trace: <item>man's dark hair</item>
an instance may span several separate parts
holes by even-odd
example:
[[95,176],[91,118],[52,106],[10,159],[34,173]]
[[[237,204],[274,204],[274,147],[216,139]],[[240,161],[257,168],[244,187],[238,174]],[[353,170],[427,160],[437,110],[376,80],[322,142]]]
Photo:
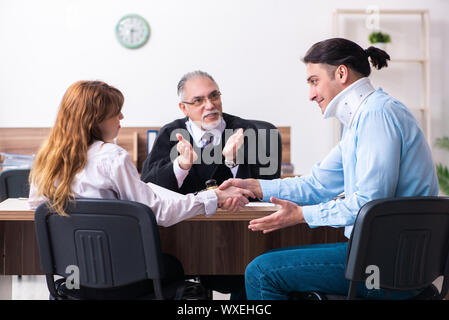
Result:
[[302,59],[304,63],[321,63],[333,66],[345,65],[357,73],[365,77],[370,76],[371,70],[369,60],[370,59],[372,64],[377,70],[388,66],[387,60],[390,60],[390,56],[384,51],[378,48],[371,46],[365,50],[354,42],[343,38],[332,38],[314,44],[307,52],[304,58]]

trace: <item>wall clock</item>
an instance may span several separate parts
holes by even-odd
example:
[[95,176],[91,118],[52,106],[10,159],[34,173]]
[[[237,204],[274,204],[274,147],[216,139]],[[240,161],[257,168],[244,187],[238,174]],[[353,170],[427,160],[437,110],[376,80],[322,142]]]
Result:
[[149,37],[150,33],[150,29],[148,24],[146,20],[142,17],[136,14],[130,14],[122,17],[118,22],[115,29],[116,36],[118,40],[121,45],[127,48],[134,49],[142,47],[147,41]]

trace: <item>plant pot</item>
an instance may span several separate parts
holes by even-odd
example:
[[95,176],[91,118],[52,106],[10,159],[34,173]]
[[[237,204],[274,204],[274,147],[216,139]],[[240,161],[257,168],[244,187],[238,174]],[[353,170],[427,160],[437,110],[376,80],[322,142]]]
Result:
[[381,42],[377,42],[379,43],[375,43],[371,45],[373,46],[380,49],[384,51],[386,51],[387,47],[387,43],[383,42],[383,43]]

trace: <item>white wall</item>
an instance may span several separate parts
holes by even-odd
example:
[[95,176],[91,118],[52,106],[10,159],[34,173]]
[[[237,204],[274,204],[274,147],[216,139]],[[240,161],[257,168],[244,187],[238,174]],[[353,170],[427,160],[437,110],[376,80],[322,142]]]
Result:
[[[213,74],[223,93],[223,111],[243,117],[264,120],[292,127],[292,160],[298,173],[307,173],[312,165],[326,155],[332,145],[332,120],[324,121],[317,106],[308,101],[308,88],[305,82],[305,67],[300,60],[310,46],[316,42],[332,36],[332,12],[337,8],[362,8],[375,3],[382,8],[430,9],[431,24],[432,92],[431,98],[434,136],[449,135],[449,130],[446,124],[449,116],[448,63],[449,3],[443,0],[411,1],[338,1],[329,0],[313,1],[285,0],[166,0],[162,1],[114,0],[0,0],[0,127],[31,127],[52,126],[60,100],[70,84],[81,79],[100,79],[119,88],[125,95],[123,126],[159,126],[183,115],[177,108],[176,83],[185,72],[200,69]],[[150,24],[151,34],[149,42],[141,49],[131,50],[121,47],[115,38],[114,29],[118,20],[127,13],[136,13],[145,17]],[[405,96],[417,89],[403,85],[398,95]],[[435,151],[436,159],[447,157],[444,153]]]

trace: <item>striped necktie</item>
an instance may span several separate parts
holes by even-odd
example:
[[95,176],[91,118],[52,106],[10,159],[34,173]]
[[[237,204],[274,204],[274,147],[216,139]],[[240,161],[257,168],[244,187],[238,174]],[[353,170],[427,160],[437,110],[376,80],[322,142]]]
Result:
[[202,147],[203,148],[205,147],[213,141],[213,137],[212,133],[208,132],[205,132],[202,137],[201,139]]

